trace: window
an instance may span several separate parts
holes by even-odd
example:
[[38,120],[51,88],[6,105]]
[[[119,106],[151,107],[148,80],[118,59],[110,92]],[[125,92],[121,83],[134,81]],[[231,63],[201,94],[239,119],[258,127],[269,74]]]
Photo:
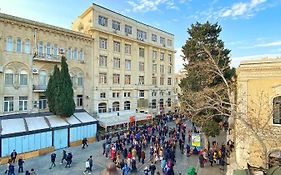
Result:
[[116,52],[120,52],[120,43],[121,42],[113,41],[113,45],[115,53]]
[[113,98],[119,98],[120,94],[119,92],[113,92],[112,95]]
[[113,68],[121,69],[120,68],[120,58],[113,58]]
[[164,94],[164,93],[161,89],[160,96],[163,96]]
[[144,90],[140,90],[139,93],[139,97],[145,98],[144,97],[145,95]]
[[163,61],[164,61],[165,57],[164,53],[160,53],[160,60]]
[[281,124],[281,96],[277,96],[279,97],[275,97],[273,100],[273,124]]
[[154,109],[156,109],[157,102],[156,99],[153,99],[151,104],[151,108]]
[[172,66],[168,66],[168,74],[171,74],[172,72]]
[[31,40],[27,39],[25,41],[25,48],[24,52],[27,54],[30,54],[30,41]]
[[77,48],[75,48],[73,54],[73,58],[74,60],[78,60],[78,52]]
[[157,81],[156,77],[152,77],[152,85],[157,85]]
[[153,60],[156,60],[157,58],[157,51],[153,50],[152,55]]
[[102,67],[106,67],[107,65],[107,56],[101,55],[99,57],[99,66]]
[[125,33],[128,34],[132,34],[132,26],[126,25],[125,26]]
[[83,87],[83,75],[81,74],[79,74],[77,78],[77,85],[81,87],[82,85]]
[[168,39],[167,40],[167,44],[168,46],[172,46],[172,40]]
[[20,96],[19,99],[19,111],[27,111],[28,99],[28,97],[26,96]]
[[165,100],[161,99],[160,98],[159,103],[160,110],[163,110],[164,102],[164,101]]
[[144,71],[144,62],[139,62],[139,71]]
[[120,84],[120,74],[113,74],[113,84]]
[[67,59],[70,59],[68,60],[72,59],[72,48],[68,48],[67,55]]
[[171,95],[171,91],[168,91],[168,95],[170,96]]
[[106,113],[107,111],[107,104],[105,103],[99,103],[98,108],[98,112],[101,113]]
[[157,64],[153,64],[152,67],[152,69],[153,73],[157,73]]
[[160,65],[160,73],[163,74],[164,74],[164,65]]
[[39,86],[42,88],[46,88],[47,86],[47,82],[48,84],[47,80],[47,76],[48,78],[47,72],[43,71],[40,71],[39,76]]
[[125,75],[125,84],[131,84],[131,75]]
[[152,38],[151,36],[153,42],[157,42],[157,35],[156,34],[152,34]]
[[126,71],[131,71],[131,60],[125,60],[125,67]]
[[137,29],[137,39],[142,40],[146,39],[147,37],[147,33],[144,31]]
[[28,75],[27,77],[27,72],[23,71],[22,71],[19,76],[19,81],[20,85],[26,85],[28,84],[27,80],[28,81],[27,79]]
[[168,54],[168,57],[169,63],[172,63],[172,55],[170,54]]
[[113,20],[112,21],[112,28],[116,30],[120,31],[120,22]]
[[130,101],[125,101],[124,104],[124,110],[130,110]]
[[157,92],[156,91],[152,91],[152,95],[153,97],[157,96]]
[[22,43],[21,38],[17,38],[16,47],[16,51],[17,53],[21,53],[22,51]]
[[99,84],[106,84],[107,82],[107,74],[105,73],[99,73]]
[[171,99],[169,97],[167,100],[167,106],[170,107],[171,107]]
[[107,49],[107,39],[103,38],[100,38],[99,41],[99,47],[102,49]]
[[172,82],[171,78],[168,78],[167,83],[167,85],[171,85],[172,83]]
[[80,49],[80,60],[83,61],[84,59],[84,53],[83,49]]
[[39,42],[38,53],[38,57],[41,58],[43,57],[43,52],[44,46],[43,45],[43,41],[41,41]]
[[125,97],[130,97],[130,92],[124,92],[124,97],[127,98]]
[[12,52],[13,50],[13,38],[10,36],[9,36],[6,41],[6,49],[8,52]]
[[10,112],[14,111],[14,104],[13,99],[15,98],[11,97],[4,97],[4,112]]
[[12,86],[14,81],[13,80],[14,75],[13,77],[13,72],[11,70],[7,70],[5,74],[5,85],[11,86],[11,84]]
[[120,110],[119,105],[120,107],[119,102],[114,102],[112,105],[112,110],[113,112],[118,111]]
[[83,105],[83,95],[77,95],[77,99],[76,104],[77,107],[82,107]]
[[166,43],[165,42],[165,38],[161,37],[160,38],[160,45],[161,43],[164,47]]
[[39,99],[39,109],[46,109],[47,107],[47,98],[44,96],[40,96]]
[[129,44],[125,44],[125,53],[130,55],[131,53],[131,45]]
[[53,51],[53,57],[57,59],[59,54],[59,52],[57,44],[54,44]]
[[104,26],[106,27],[108,24],[108,18],[105,17],[100,15],[98,19],[98,23],[99,25]]
[[139,84],[142,85],[144,84],[144,76],[139,76]]
[[100,98],[106,98],[106,94],[107,93],[104,92],[100,93]]
[[162,77],[164,76],[160,77],[160,85],[164,85],[164,77]]
[[139,57],[144,57],[145,52],[144,48],[139,48]]

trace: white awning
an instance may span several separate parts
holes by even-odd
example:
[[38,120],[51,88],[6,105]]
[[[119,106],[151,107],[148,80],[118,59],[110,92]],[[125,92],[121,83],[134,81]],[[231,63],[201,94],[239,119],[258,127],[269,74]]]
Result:
[[81,122],[73,115],[64,119],[70,124],[73,125],[77,124],[81,124]]
[[88,123],[97,121],[97,120],[86,112],[82,112],[78,113],[74,113],[74,116],[83,123]]
[[64,120],[62,118],[55,115],[49,115],[51,116],[46,116],[46,118],[49,122],[51,127],[53,128],[57,127],[68,126],[69,124]]
[[4,135],[16,133],[26,132],[26,130],[24,120],[23,118],[19,118],[17,119],[13,119],[1,120],[1,122],[2,130],[1,135]]
[[32,117],[28,118],[25,118],[28,128],[29,131],[39,130],[44,129],[48,129],[49,127],[44,118],[45,117]]

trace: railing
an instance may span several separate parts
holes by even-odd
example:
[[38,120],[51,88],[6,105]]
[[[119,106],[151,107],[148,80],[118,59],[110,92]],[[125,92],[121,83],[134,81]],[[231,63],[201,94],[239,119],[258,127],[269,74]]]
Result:
[[59,55],[48,54],[44,53],[35,53],[33,57],[33,60],[36,61],[41,61],[56,62],[60,62],[61,60],[59,59]]
[[42,92],[46,91],[47,87],[46,85],[33,85],[33,88],[34,92]]

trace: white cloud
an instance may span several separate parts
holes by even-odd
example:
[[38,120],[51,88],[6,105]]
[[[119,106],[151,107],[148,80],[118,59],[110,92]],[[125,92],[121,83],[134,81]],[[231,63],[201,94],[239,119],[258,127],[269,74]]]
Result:
[[238,67],[239,66],[241,61],[250,60],[257,60],[267,58],[279,58],[277,57],[281,58],[281,53],[268,53],[270,54],[265,54],[255,55],[247,56],[235,57],[231,57],[232,60],[231,65],[231,66],[236,67]]
[[178,9],[178,8],[175,3],[174,0],[129,0],[128,2],[132,7],[132,11],[137,12],[144,12],[153,11],[157,10],[160,5],[165,5],[167,8],[172,9]]
[[261,10],[261,5],[265,3],[268,0],[251,0],[248,2],[241,2],[233,4],[232,6],[227,8],[222,8],[224,9],[220,10],[219,16],[222,17],[250,17],[254,15],[254,13],[260,10]]
[[267,43],[259,44],[254,45],[254,48],[259,47],[268,47],[281,46],[281,41],[276,41]]
[[175,60],[175,72],[178,72],[185,67],[183,65],[184,63],[182,49],[183,48],[176,48],[175,51],[176,49]]

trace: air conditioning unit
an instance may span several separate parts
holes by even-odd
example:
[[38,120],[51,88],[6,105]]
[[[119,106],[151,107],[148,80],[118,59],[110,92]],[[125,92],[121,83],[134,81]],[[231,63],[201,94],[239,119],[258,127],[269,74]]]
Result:
[[36,68],[32,68],[32,73],[34,74],[38,74],[39,72],[40,71]]
[[3,71],[3,66],[0,66],[0,73],[3,73],[4,69]]

